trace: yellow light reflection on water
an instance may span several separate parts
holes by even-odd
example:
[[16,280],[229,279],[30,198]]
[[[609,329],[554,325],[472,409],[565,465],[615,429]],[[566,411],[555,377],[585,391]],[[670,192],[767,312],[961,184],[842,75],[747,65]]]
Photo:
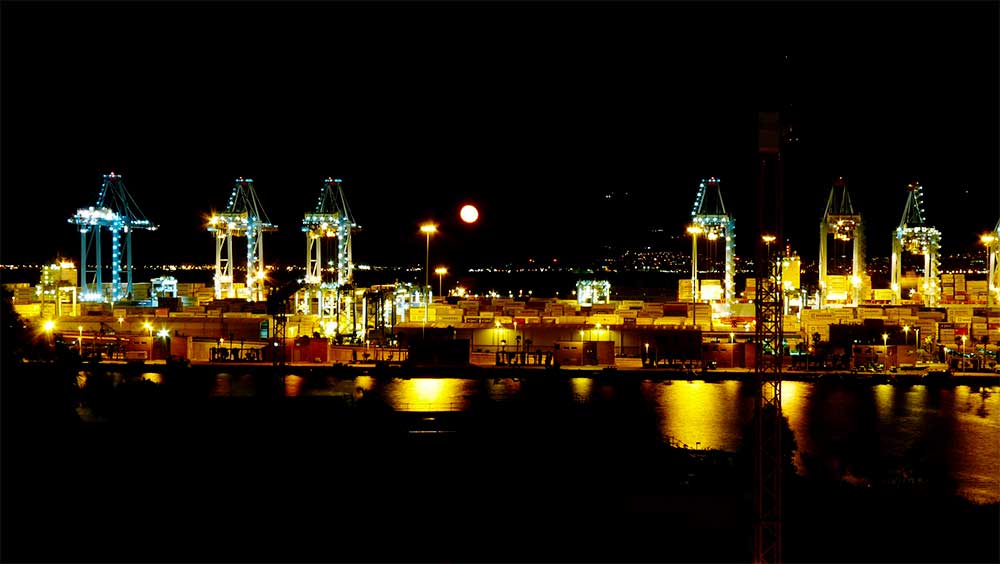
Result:
[[440,401],[440,397],[444,386],[444,381],[437,379],[417,379],[413,381],[413,400],[419,402],[423,403]]
[[386,397],[394,409],[401,411],[460,411],[467,407],[467,398],[475,393],[475,381],[452,378],[413,378],[406,380],[395,380],[386,386]]
[[740,395],[741,382],[731,381],[708,384],[700,381],[690,382],[675,381],[671,385],[655,384],[643,386],[647,393],[652,391],[661,421],[661,432],[665,439],[679,442],[691,448],[712,449],[736,451],[740,445],[744,410],[740,405],[747,400]]
[[874,392],[877,411],[880,420],[884,420],[889,418],[893,415],[894,399],[895,395],[894,390],[894,386],[890,384],[880,384],[874,386]]
[[571,379],[572,392],[574,397],[574,400],[580,402],[586,402],[590,400],[592,392],[593,380],[589,378],[581,378],[577,377]]
[[295,397],[300,396],[302,384],[304,380],[302,377],[295,375],[286,375],[284,381],[286,397]]
[[810,452],[812,447],[808,431],[809,418],[807,409],[811,385],[804,382],[786,380],[781,383],[781,395],[782,415],[786,418],[795,438],[797,448],[794,457],[794,463],[800,472],[804,470],[802,457],[804,452]]
[[230,395],[232,390],[231,374],[225,373],[220,373],[216,375],[215,384],[213,391],[213,395],[226,396]]
[[141,373],[141,380],[149,381],[155,384],[161,384],[163,380],[163,376],[160,374],[151,372]]
[[1000,419],[1000,386],[980,387],[956,386],[954,390],[954,409],[949,411],[956,417],[954,439],[950,446],[949,458],[955,461],[955,468],[960,470],[960,478],[957,482],[958,493],[967,499],[980,503],[1000,503]]

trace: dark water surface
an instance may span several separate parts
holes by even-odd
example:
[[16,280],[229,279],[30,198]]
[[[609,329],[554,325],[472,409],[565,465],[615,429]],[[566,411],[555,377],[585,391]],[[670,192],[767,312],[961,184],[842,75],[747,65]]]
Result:
[[[37,382],[4,389],[4,561],[453,561],[748,562],[752,555],[752,471],[744,432],[753,415],[753,387],[739,382],[615,380],[611,377],[396,378],[304,372],[287,377],[280,394],[264,394],[261,377],[235,369],[202,377],[151,372],[130,383],[113,385],[114,375],[88,375],[82,395],[90,423],[73,421],[58,404],[39,401]],[[797,447],[784,491],[783,542],[786,562],[996,562],[1000,557],[1000,388],[937,387],[784,382],[782,405]],[[14,402],[11,394],[31,389],[36,393]]]

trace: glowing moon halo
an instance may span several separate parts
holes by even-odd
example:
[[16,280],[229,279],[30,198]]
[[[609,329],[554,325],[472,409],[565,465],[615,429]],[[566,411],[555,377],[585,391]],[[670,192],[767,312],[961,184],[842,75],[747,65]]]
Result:
[[463,221],[467,223],[472,223],[476,222],[479,216],[479,213],[476,207],[472,205],[466,205],[461,208],[460,212],[460,216]]

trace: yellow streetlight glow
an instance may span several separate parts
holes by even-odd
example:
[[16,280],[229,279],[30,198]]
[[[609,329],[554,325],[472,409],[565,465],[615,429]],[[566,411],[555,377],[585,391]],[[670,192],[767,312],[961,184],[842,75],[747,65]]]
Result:
[[692,245],[691,268],[692,268],[691,279],[692,304],[698,300],[698,278],[697,255],[697,236],[705,231],[699,224],[694,224],[686,227],[686,232],[692,236]]
[[766,243],[771,243],[775,241],[776,239],[777,238],[773,235],[762,235],[762,240]]
[[443,275],[447,274],[448,272],[447,268],[443,267],[436,267],[435,272],[439,277],[439,295],[443,295],[442,283]]
[[50,332],[54,329],[55,323],[50,319],[45,322],[43,326],[46,332]]
[[994,273],[994,269],[995,265],[994,261],[993,244],[998,241],[998,233],[987,233],[980,236],[980,240],[986,248],[987,256],[985,263],[986,267],[987,287],[986,306],[990,307],[994,305],[994,298],[993,293],[996,289],[993,285],[992,277]]
[[420,230],[422,233],[431,234],[437,232],[437,226],[434,224],[424,224],[420,226]]

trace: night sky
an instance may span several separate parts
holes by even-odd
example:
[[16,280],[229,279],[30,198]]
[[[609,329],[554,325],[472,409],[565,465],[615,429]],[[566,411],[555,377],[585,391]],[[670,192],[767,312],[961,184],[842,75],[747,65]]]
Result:
[[[833,179],[844,175],[868,226],[869,255],[888,255],[891,232],[901,217],[907,183],[919,178],[925,189],[929,221],[943,231],[943,253],[972,250],[1000,216],[998,2],[840,3],[422,3],[60,3],[4,1],[2,5],[2,224],[2,263],[42,262],[61,254],[79,260],[79,237],[66,218],[96,200],[102,173],[119,172],[144,213],[162,229],[135,236],[136,263],[214,262],[214,245],[203,224],[209,211],[223,209],[236,176],[252,177],[269,217],[282,231],[266,238],[266,262],[305,263],[301,216],[313,206],[325,176],[342,177],[354,216],[363,229],[354,239],[355,263],[423,265],[425,241],[417,226],[434,219],[443,231],[432,240],[433,263],[468,265],[532,258],[569,260],[595,256],[602,240],[631,237],[656,226],[681,235],[701,177],[721,177],[725,201],[737,218],[738,254],[752,255],[757,110],[785,109],[800,141],[786,152],[786,234],[796,251],[811,260],[817,254],[819,221]],[[457,218],[461,203],[479,205],[482,221],[469,227]]]

